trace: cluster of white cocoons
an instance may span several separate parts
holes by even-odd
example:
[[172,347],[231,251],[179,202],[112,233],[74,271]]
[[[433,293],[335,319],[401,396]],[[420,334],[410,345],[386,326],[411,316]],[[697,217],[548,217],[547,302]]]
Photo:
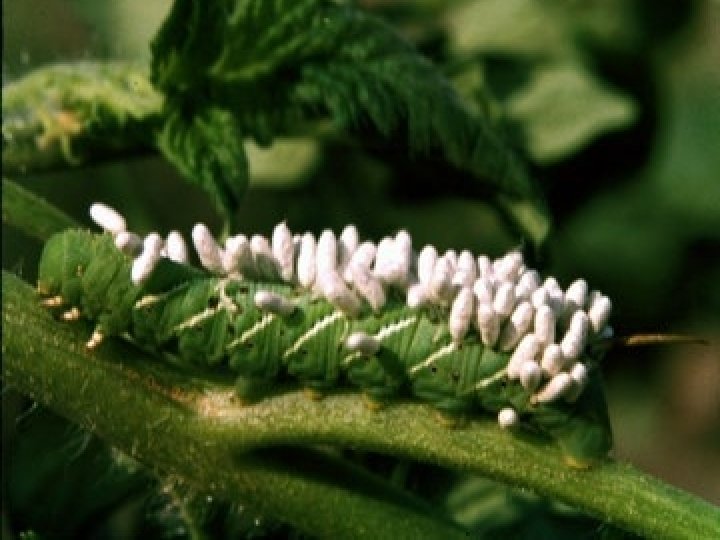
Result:
[[[572,401],[578,398],[588,380],[588,369],[581,359],[588,341],[612,335],[612,329],[607,324],[611,310],[610,299],[597,291],[590,291],[585,280],[577,279],[564,290],[553,276],[542,280],[538,272],[527,267],[520,251],[514,251],[494,260],[484,255],[476,256],[468,251],[439,253],[435,247],[428,245],[416,252],[409,234],[404,230],[377,243],[361,242],[356,227],[350,224],[338,235],[327,229],[317,237],[310,233],[293,235],[284,222],[275,227],[270,240],[260,235],[230,237],[221,245],[204,224],[197,224],[192,231],[192,241],[202,267],[216,275],[283,281],[312,291],[349,316],[359,313],[366,303],[374,312],[383,308],[390,289],[402,292],[409,307],[447,310],[449,332],[457,344],[473,329],[485,346],[512,353],[504,374],[510,380],[516,380],[531,393],[533,403],[547,403],[560,399]],[[133,256],[132,279],[137,285],[147,278],[161,256],[185,264],[188,260],[188,251],[182,236],[173,230],[164,240],[157,232],[143,238],[127,231],[123,217],[114,210],[102,204],[94,204],[89,211],[93,220],[114,236],[118,248]],[[263,291],[254,300],[260,309],[285,315],[293,311],[292,301],[274,293]],[[502,409],[497,420],[502,427],[515,425],[518,414],[511,409]],[[360,334],[351,336],[352,345],[361,350],[373,349]]]

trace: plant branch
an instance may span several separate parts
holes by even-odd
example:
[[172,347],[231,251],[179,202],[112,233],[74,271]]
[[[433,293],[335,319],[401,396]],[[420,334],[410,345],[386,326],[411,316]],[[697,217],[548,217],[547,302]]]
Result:
[[69,64],[59,64],[40,68],[3,88],[2,119],[3,148],[2,155],[3,168],[7,173],[16,174],[81,165],[91,159],[95,162],[115,156],[146,152],[153,144],[153,128],[163,107],[163,98],[148,81],[145,67],[127,63],[104,63],[80,62]]
[[[314,402],[298,391],[284,392],[247,407],[238,403],[231,385],[192,378],[154,362],[122,342],[111,340],[98,351],[86,352],[82,329],[72,325],[56,323],[37,303],[33,290],[11,275],[3,276],[4,370],[5,382],[99,434],[103,438],[147,463],[183,476],[201,488],[231,496],[242,495],[262,509],[310,529],[312,515],[328,515],[325,511],[307,512],[306,502],[299,504],[292,495],[304,494],[298,498],[325,507],[328,513],[339,512],[339,500],[348,505],[340,523],[329,524],[340,527],[352,521],[352,505],[377,505],[376,513],[358,515],[384,516],[376,524],[364,522],[362,531],[386,531],[397,507],[378,500],[372,503],[366,493],[349,492],[325,481],[299,481],[297,476],[258,466],[257,456],[249,469],[241,464],[258,448],[330,444],[386,453],[476,473],[533,490],[568,503],[636,533],[653,538],[720,538],[720,509],[620,463],[608,463],[583,472],[565,466],[558,450],[550,445],[502,431],[490,420],[474,420],[464,429],[448,430],[437,423],[430,407],[413,403],[394,404],[379,412],[370,412],[356,393],[337,393]],[[421,517],[404,509],[404,519],[409,529],[418,525]],[[425,529],[421,536],[433,535]]]
[[77,223],[71,218],[51,204],[8,179],[3,178],[2,191],[2,217],[3,223],[16,227],[28,235],[41,240],[46,240],[53,234],[69,228],[78,227]]

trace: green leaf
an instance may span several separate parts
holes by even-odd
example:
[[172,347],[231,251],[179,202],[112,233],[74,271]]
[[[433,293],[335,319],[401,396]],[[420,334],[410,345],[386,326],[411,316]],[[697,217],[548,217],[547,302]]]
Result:
[[209,3],[196,0],[178,2],[153,43],[153,80],[170,96],[169,107],[189,109],[209,103],[234,112],[244,132],[267,144],[276,136],[296,132],[301,123],[331,118],[339,128],[369,132],[369,138],[378,133],[388,140],[400,140],[402,149],[443,160],[468,173],[469,181],[475,181],[497,193],[530,203],[537,218],[519,224],[541,222],[541,228],[523,231],[536,242],[541,242],[547,229],[548,218],[523,162],[502,137],[502,132],[489,115],[470,110],[440,71],[384,22],[350,6],[321,0],[284,1],[230,0]]
[[506,103],[508,116],[520,124],[525,137],[527,149],[538,163],[554,162],[576,152],[591,140],[602,134],[629,126],[637,119],[637,108],[632,100],[610,88],[589,72],[577,65],[567,64],[543,67],[534,71],[527,85],[509,97]]
[[218,108],[209,107],[187,118],[179,111],[171,112],[157,138],[158,147],[168,160],[176,166],[190,183],[197,184],[209,194],[216,207],[227,220],[231,220],[247,187],[248,179],[247,161],[243,145],[243,135],[232,113]]

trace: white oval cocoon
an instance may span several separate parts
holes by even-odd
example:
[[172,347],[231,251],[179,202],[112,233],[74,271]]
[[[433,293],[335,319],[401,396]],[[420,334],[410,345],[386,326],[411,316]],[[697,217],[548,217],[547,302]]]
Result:
[[538,364],[533,361],[528,361],[521,364],[519,377],[521,384],[527,391],[533,392],[537,389],[542,379],[542,371]]
[[418,257],[417,266],[418,279],[420,283],[427,285],[431,283],[436,262],[438,258],[438,254],[436,248],[430,245],[426,245],[421,251]]
[[368,303],[373,311],[378,311],[383,307],[386,301],[386,297],[384,288],[382,284],[372,273],[368,268],[359,264],[351,263],[348,269],[351,278],[350,281],[355,289]]
[[317,263],[316,254],[316,244],[315,237],[310,233],[306,233],[302,236],[297,263],[297,267],[296,271],[299,284],[303,287],[310,288],[313,284],[315,280]]
[[452,304],[449,319],[449,330],[455,342],[460,342],[464,338],[470,325],[474,311],[474,293],[470,287],[463,287],[456,296]]
[[375,336],[372,336],[364,332],[354,332],[348,336],[345,342],[346,348],[352,352],[357,352],[369,356],[374,354],[379,350],[381,343]]
[[166,256],[171,260],[183,264],[188,262],[188,252],[186,243],[181,234],[177,231],[171,231],[167,236],[165,243]]
[[274,228],[272,236],[272,252],[279,268],[282,279],[287,282],[293,281],[294,246],[292,234],[284,221]]
[[281,295],[274,292],[263,290],[255,292],[254,299],[255,306],[262,311],[272,313],[283,317],[291,315],[294,311],[295,307],[293,303]]
[[124,231],[117,234],[114,238],[114,243],[118,249],[127,255],[132,256],[137,256],[142,251],[143,241],[137,234],[130,232]]
[[526,334],[520,341],[509,359],[506,370],[509,379],[517,379],[520,375],[522,366],[527,362],[533,362],[540,349],[540,344],[536,337],[532,334]]
[[126,223],[124,217],[114,209],[102,203],[93,203],[90,208],[89,211],[91,218],[94,222],[105,230],[114,235],[126,231]]
[[612,308],[612,304],[609,298],[602,295],[598,295],[593,300],[588,311],[588,315],[592,329],[595,334],[600,334],[607,323],[611,314]]
[[316,271],[316,281],[324,278],[324,275],[328,275],[337,271],[337,243],[335,235],[331,230],[324,230],[321,234],[317,242],[316,257],[317,266]]
[[244,235],[237,235],[228,238],[225,243],[225,249],[223,255],[223,267],[225,272],[229,274],[235,272],[256,274],[252,251],[249,243],[247,239]]
[[504,429],[508,429],[513,427],[518,423],[519,419],[517,412],[511,408],[507,407],[500,410],[497,418],[499,426]]
[[541,366],[544,372],[550,376],[553,376],[564,370],[566,360],[559,345],[551,342],[544,350],[541,361]]
[[500,332],[500,318],[494,311],[491,305],[483,303],[479,303],[476,312],[476,322],[483,344],[489,347],[493,347],[496,343]]
[[546,386],[533,396],[533,401],[536,403],[546,403],[554,401],[565,396],[567,392],[572,390],[574,382],[570,375],[565,372],[561,372],[553,377],[546,385]]
[[577,279],[569,286],[564,295],[564,299],[566,307],[566,310],[574,311],[583,308],[586,302],[588,294],[588,283],[583,279]]
[[472,287],[477,277],[477,268],[475,258],[469,251],[465,250],[459,256],[456,270],[452,282],[455,285],[462,287]]
[[484,303],[492,305],[494,297],[495,292],[494,287],[491,281],[488,278],[482,277],[476,280],[473,287],[474,292],[478,302]]
[[222,255],[221,250],[208,228],[203,223],[197,223],[192,230],[192,238],[197,254],[202,266],[212,273],[223,273]]
[[540,343],[549,344],[553,343],[555,339],[556,321],[555,313],[548,305],[542,305],[535,311],[534,326],[534,332]]
[[497,287],[493,301],[493,308],[499,315],[508,316],[512,313],[515,306],[515,295],[514,284],[506,281],[500,283]]
[[414,283],[409,286],[406,293],[406,304],[411,308],[415,309],[424,306],[431,300],[431,295],[426,285],[422,283]]
[[529,302],[521,302],[515,309],[510,317],[507,321],[501,333],[499,341],[500,350],[507,351],[511,350],[526,333],[530,328],[532,324],[534,316],[534,309]]

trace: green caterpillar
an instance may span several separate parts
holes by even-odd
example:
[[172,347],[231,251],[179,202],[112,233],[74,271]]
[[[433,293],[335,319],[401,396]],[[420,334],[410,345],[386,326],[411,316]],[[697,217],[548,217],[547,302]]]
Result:
[[[225,372],[236,379],[241,398],[257,399],[267,387],[285,378],[322,393],[337,387],[355,387],[379,403],[400,395],[410,395],[450,415],[500,411],[510,406],[533,428],[556,440],[571,466],[585,467],[607,455],[613,441],[597,370],[591,370],[587,387],[574,402],[559,400],[546,403],[535,403],[532,392],[504,375],[512,352],[501,352],[483,344],[477,333],[470,332],[458,343],[449,332],[446,313],[433,307],[409,308],[401,294],[390,288],[383,308],[376,311],[366,308],[350,316],[323,298],[282,280],[255,281],[234,276],[218,277],[162,257],[146,280],[138,286],[130,279],[133,260],[117,249],[110,234],[98,235],[83,231],[68,231],[51,237],[45,247],[39,267],[38,290],[49,307],[64,307],[66,320],[82,316],[96,323],[96,330],[87,346],[96,346],[102,336],[128,335],[138,346],[171,359],[177,365]],[[266,296],[284,298],[288,303],[262,310],[257,300]],[[365,347],[353,337],[372,336],[377,347]],[[594,365],[593,358],[583,358],[586,364]]]

